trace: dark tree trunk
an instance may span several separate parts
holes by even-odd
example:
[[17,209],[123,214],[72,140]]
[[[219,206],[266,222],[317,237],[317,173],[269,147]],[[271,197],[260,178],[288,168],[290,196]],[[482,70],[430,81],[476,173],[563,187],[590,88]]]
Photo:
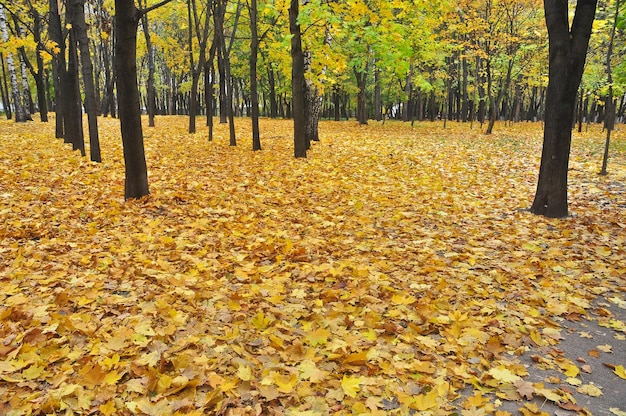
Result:
[[[155,93],[155,82],[154,77],[156,69],[155,66],[155,51],[150,34],[148,17],[147,14],[143,14],[141,19],[142,27],[146,44],[147,57],[148,75],[146,83],[147,97],[146,107],[148,116],[148,127],[155,127],[156,102]],[[145,7],[145,1],[143,4],[140,2],[141,7]]]
[[368,125],[367,109],[366,94],[367,70],[367,66],[363,72],[356,69],[354,70],[358,88],[357,103],[357,121],[362,125]]
[[402,122],[408,122],[410,116],[409,111],[411,95],[410,93],[412,89],[412,84],[411,80],[412,76],[413,68],[412,65],[406,77],[404,89],[404,101],[402,109]]
[[376,66],[374,69],[374,117],[376,121],[380,121],[383,119],[382,104],[382,89],[380,79],[380,71]]
[[567,185],[569,157],[571,143],[571,133],[577,92],[582,76],[593,22],[595,15],[597,0],[578,0],[574,18],[570,29],[568,15],[568,0],[544,0],[545,16],[549,38],[549,81],[546,102],[544,140],[537,188],[534,200],[530,209],[532,213],[555,218],[568,216]]
[[270,118],[276,118],[278,115],[278,102],[276,92],[276,83],[274,71],[271,65],[268,65],[267,70],[270,101]]
[[36,8],[32,7],[30,11],[33,21],[33,34],[36,45],[36,61],[37,67],[36,71],[30,64],[29,67],[35,80],[37,92],[37,99],[41,122],[48,122],[48,108],[46,96],[45,73],[45,68],[42,54],[44,50],[44,46],[41,38],[42,22],[42,18]]
[[250,55],[250,78],[251,112],[252,134],[252,147],[253,151],[261,150],[259,122],[259,102],[258,91],[257,68],[259,41],[257,21],[257,0],[250,0],[250,5],[249,9],[250,15],[251,44]]
[[461,86],[461,101],[460,118],[462,122],[467,122],[469,115],[469,106],[468,83],[468,65],[467,60],[465,56],[463,56],[461,64],[462,68],[462,76],[463,78]]
[[292,77],[292,99],[294,126],[294,156],[297,158],[305,158],[307,151],[305,132],[305,115],[304,111],[305,101],[305,75],[304,77],[305,69],[304,54],[302,48],[300,27],[298,23],[299,7],[299,0],[290,0],[289,16],[291,39]]
[[210,49],[209,58],[205,68],[205,87],[206,91],[205,96],[207,112],[208,141],[213,141],[213,129],[214,125],[213,121],[214,111],[214,87],[215,71],[214,64],[216,49],[216,45],[214,41]]
[[69,29],[68,44],[68,57],[67,68],[63,73],[62,83],[64,90],[64,101],[63,105],[64,111],[65,140],[73,144],[73,150],[79,150],[84,157],[85,155],[85,148],[82,119],[82,106],[79,81],[79,63],[77,43],[77,33],[74,21],[74,8],[70,7],[66,10],[67,16],[67,21],[72,23],[72,27]]
[[341,100],[339,87],[336,84],[333,88],[333,94],[334,116],[334,120],[336,121],[340,121],[341,115],[340,106],[341,108]]
[[611,34],[606,56],[606,64],[607,82],[609,86],[606,102],[606,107],[607,107],[605,119],[606,136],[601,169],[600,174],[604,176],[608,174],[607,170],[611,137],[611,133],[614,128],[616,112],[616,104],[613,97],[613,79],[612,66],[611,62],[613,51],[615,37],[619,16],[621,0],[616,0],[615,7],[615,12]]
[[230,82],[227,78],[225,66],[225,59],[226,53],[225,49],[224,28],[224,21],[225,7],[222,7],[221,0],[213,0],[214,32],[214,42],[217,46],[217,63],[219,75],[219,99],[220,123],[224,124],[227,123],[228,113],[227,106],[227,82]]
[[[189,40],[189,52],[190,66],[192,79],[191,88],[189,96],[189,133],[196,133],[196,117],[198,113],[198,98],[197,93],[200,77],[206,61],[206,50],[209,33],[209,23],[210,15],[207,11],[205,15],[204,27],[200,33],[200,20],[198,14],[196,2],[193,0],[187,0],[189,25],[188,30]],[[193,52],[193,31],[196,30],[196,36],[198,43],[199,55],[197,65],[194,63]]]
[[124,154],[125,168],[125,199],[137,199],[149,194],[147,167],[144,148],[139,94],[137,82],[136,49],[138,24],[141,14],[134,4],[134,0],[115,0],[115,29],[117,37],[115,44],[115,64],[118,74],[124,74],[117,78],[117,86],[119,105],[119,115]]
[[[496,98],[494,102],[491,102],[493,98],[490,91],[490,101],[491,109],[489,123],[485,134],[492,134],[495,123],[497,118],[499,114],[499,109],[506,92],[509,88],[512,72],[514,62],[514,58],[511,57],[508,62],[507,73]],[[491,81],[489,81],[489,89],[491,92]],[[489,79],[491,79],[490,70],[488,74]]]
[[0,80],[0,89],[2,100],[3,106],[7,120],[11,120],[12,116],[11,106],[9,96],[8,87],[3,54],[0,54],[0,64],[2,68],[2,80]]
[[72,5],[73,9],[74,27],[76,33],[80,54],[85,100],[85,106],[88,118],[88,125],[90,145],[90,159],[95,162],[101,162],[101,156],[99,140],[97,117],[97,103],[95,93],[95,88],[93,74],[93,69],[89,47],[89,39],[87,35],[87,27],[85,19],[84,4],[84,0],[75,0]]

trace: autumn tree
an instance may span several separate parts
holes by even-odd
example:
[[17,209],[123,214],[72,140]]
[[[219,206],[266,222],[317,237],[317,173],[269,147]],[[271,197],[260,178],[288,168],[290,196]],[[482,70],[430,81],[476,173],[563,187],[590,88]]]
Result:
[[90,143],[90,160],[97,162],[101,162],[101,157],[97,119],[98,113],[97,109],[98,105],[95,92],[95,84],[90,49],[90,43],[87,32],[87,25],[85,17],[85,0],[71,0],[69,7],[72,18],[72,27],[76,34],[76,39],[80,53],[80,61],[82,72],[83,89],[85,98],[85,107],[88,119],[88,127]]
[[533,213],[555,218],[568,216],[567,182],[573,120],[578,88],[583,74],[587,51],[598,0],[577,0],[574,17],[570,27],[568,0],[544,0],[545,17],[549,40],[549,81],[546,99],[546,107],[544,137],[538,183],[534,200],[530,209]]
[[250,74],[250,89],[251,111],[252,135],[252,148],[254,151],[261,150],[259,122],[259,109],[258,82],[257,78],[258,74],[257,68],[259,44],[258,23],[258,11],[257,0],[249,0],[248,5],[251,37],[250,42],[250,56],[249,60]]
[[292,108],[294,124],[294,156],[297,158],[305,158],[307,151],[305,132],[305,115],[304,110],[305,90],[305,71],[304,54],[302,49],[301,30],[298,22],[299,10],[299,0],[291,0],[290,4],[289,13],[290,32],[292,36],[291,41],[292,73]]
[[[196,129],[196,118],[198,102],[197,98],[197,94],[200,77],[206,64],[207,47],[209,36],[210,13],[211,9],[207,3],[199,10],[196,0],[187,0],[187,6],[188,14],[189,60],[191,76],[192,79],[189,100],[189,133],[195,133]],[[197,45],[198,54],[197,57],[197,63],[194,53],[194,44]]]
[[119,105],[119,113],[125,165],[125,199],[137,199],[149,194],[149,188],[141,119],[141,113],[137,75],[137,33],[138,25],[142,15],[167,3],[172,0],[164,0],[152,6],[140,10],[135,5],[133,0],[115,0],[115,24],[117,39],[115,46],[115,62],[118,74],[124,74],[117,77],[117,86]]
[[620,15],[620,8],[622,4],[621,0],[615,0],[614,12],[606,55],[606,70],[608,89],[606,100],[606,114],[605,119],[606,137],[600,174],[605,175],[609,174],[607,170],[609,154],[609,149],[611,141],[611,133],[614,128],[616,112],[616,106],[614,101],[613,70],[612,60],[617,28]]
[[[15,117],[16,122],[25,122],[28,118],[26,111],[27,111],[23,104],[21,87],[18,82],[16,65],[13,53],[9,51],[6,55],[6,61],[10,78],[10,79]],[[0,4],[0,29],[3,42],[8,42],[9,40],[8,22],[4,5]]]

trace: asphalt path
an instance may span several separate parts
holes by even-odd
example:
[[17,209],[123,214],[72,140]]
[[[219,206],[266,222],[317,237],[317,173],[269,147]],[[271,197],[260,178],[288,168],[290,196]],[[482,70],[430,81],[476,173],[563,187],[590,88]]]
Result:
[[[608,292],[594,301],[586,316],[581,316],[579,320],[570,320],[564,319],[560,322],[562,329],[561,334],[562,338],[557,346],[545,347],[532,347],[519,358],[530,374],[523,379],[529,382],[543,382],[547,388],[560,389],[569,393],[575,398],[576,402],[572,409],[564,409],[542,397],[534,396],[532,400],[504,401],[499,410],[505,410],[514,415],[525,414],[542,414],[540,413],[528,413],[527,403],[532,403],[548,415],[565,416],[582,415],[605,416],[626,416],[626,379],[620,378],[614,371],[615,366],[621,365],[626,367],[626,306],[624,302],[626,286],[615,292]],[[545,357],[550,362],[560,358],[568,359],[580,369],[576,378],[582,383],[578,387],[567,382],[567,377],[557,368],[545,368],[545,362],[537,357]],[[597,396],[582,393],[577,390],[585,385],[599,388],[601,394]]]

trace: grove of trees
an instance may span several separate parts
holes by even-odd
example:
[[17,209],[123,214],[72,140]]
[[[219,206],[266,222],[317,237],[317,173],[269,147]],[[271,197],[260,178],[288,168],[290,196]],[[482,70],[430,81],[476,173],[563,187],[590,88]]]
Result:
[[[305,157],[311,142],[317,140],[318,117],[340,120],[355,117],[359,123],[396,119],[408,122],[442,119],[477,124],[489,135],[498,121],[511,122],[536,121],[550,117],[549,61],[554,55],[548,41],[550,15],[558,7],[561,19],[574,19],[574,8],[566,1],[514,0],[471,0],[430,2],[421,0],[302,0],[174,0],[169,2],[90,0],[1,0],[0,5],[1,103],[6,116],[21,123],[39,111],[41,121],[47,121],[47,111],[56,111],[56,134],[85,154],[81,113],[88,113],[90,159],[100,161],[97,116],[124,117],[128,85],[134,83],[136,71],[138,90],[131,111],[148,113],[151,126],[158,125],[158,115],[188,115],[190,133],[195,133],[198,116],[204,116],[211,140],[213,116],[219,116],[219,123],[230,123],[230,145],[237,145],[234,126],[236,116],[253,117],[253,150],[261,150],[258,116],[295,119],[295,157]],[[612,127],[613,119],[623,123],[626,113],[626,63],[623,59],[626,10],[618,0],[580,1],[576,8],[576,17],[586,16],[593,35],[581,58],[586,67],[580,83],[565,80],[571,87],[572,115],[559,126],[603,122]],[[132,8],[132,27],[125,20],[122,4]],[[535,203],[532,211],[546,215],[544,200]],[[140,192],[127,193],[127,197],[137,197],[148,193],[147,182]],[[569,22],[566,26],[561,36],[569,36]],[[142,13],[157,6],[158,13]]]

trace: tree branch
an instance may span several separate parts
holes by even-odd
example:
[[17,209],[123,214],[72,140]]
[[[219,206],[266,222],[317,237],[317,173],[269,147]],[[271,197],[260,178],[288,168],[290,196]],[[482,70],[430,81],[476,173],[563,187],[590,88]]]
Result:
[[165,5],[173,0],[162,0],[162,1],[144,9],[142,9],[138,10],[139,15],[140,17],[145,14],[146,14],[151,11]]

